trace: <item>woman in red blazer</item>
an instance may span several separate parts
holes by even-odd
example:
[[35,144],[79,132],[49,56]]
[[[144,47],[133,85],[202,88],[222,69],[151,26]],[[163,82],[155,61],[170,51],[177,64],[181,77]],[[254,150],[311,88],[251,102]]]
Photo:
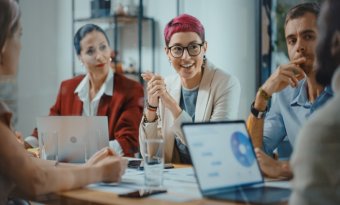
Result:
[[[138,128],[142,117],[143,107],[143,89],[142,85],[135,81],[131,80],[120,74],[113,72],[110,67],[111,60],[110,56],[111,52],[108,39],[104,31],[96,25],[92,24],[87,24],[79,29],[74,37],[74,46],[79,59],[87,71],[86,75],[78,76],[62,82],[59,91],[55,104],[51,107],[49,115],[69,115],[92,116],[108,116],[110,145],[118,154],[126,156],[132,156],[139,151],[138,134]],[[26,138],[26,142],[32,146],[37,146],[37,130],[35,129],[32,135]]]

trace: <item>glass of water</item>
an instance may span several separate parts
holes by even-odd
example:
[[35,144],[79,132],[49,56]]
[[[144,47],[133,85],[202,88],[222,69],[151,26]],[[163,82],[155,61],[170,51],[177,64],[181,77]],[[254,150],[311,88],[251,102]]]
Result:
[[164,141],[161,139],[146,139],[142,141],[144,162],[144,174],[145,186],[148,187],[158,187],[162,186],[163,180],[164,157]]
[[58,134],[55,130],[55,132],[41,132],[39,143],[40,151],[40,158],[42,159],[49,160],[53,160],[58,161],[58,142],[59,144],[58,138]]

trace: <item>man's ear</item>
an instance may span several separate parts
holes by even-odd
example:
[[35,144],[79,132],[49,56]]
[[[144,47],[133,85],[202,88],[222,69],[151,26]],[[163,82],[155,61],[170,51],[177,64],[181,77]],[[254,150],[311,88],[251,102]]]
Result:
[[331,55],[336,57],[340,56],[340,32],[339,30],[335,32],[332,37],[331,44]]

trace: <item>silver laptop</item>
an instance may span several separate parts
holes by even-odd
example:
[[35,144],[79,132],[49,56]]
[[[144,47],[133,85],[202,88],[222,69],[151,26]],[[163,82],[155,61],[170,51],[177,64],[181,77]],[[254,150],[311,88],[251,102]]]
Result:
[[104,147],[109,146],[109,142],[108,123],[107,116],[93,116],[89,117],[81,116],[47,116],[43,117],[37,117],[37,124],[39,140],[39,147],[41,147],[42,142],[41,137],[42,133],[57,133],[58,137],[58,144],[57,149],[51,146],[49,150],[45,150],[47,158],[48,159],[49,154],[55,154],[55,152],[58,152],[58,161],[63,162],[81,163],[85,162],[85,158],[89,158],[96,152]]
[[199,187],[201,192],[204,197],[221,200],[259,204],[266,204],[287,201],[291,192],[289,189],[264,186],[264,180],[260,170],[259,165],[256,159],[251,140],[247,131],[246,126],[244,121],[225,121],[221,122],[191,123],[182,123],[182,129],[185,136],[191,157]]

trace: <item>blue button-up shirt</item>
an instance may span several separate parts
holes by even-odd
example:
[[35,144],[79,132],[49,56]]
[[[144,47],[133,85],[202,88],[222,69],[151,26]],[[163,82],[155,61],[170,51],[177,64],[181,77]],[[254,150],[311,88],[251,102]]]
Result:
[[264,127],[264,131],[263,146],[264,150],[267,154],[271,155],[274,149],[276,149],[286,136],[289,141],[293,148],[294,148],[295,141],[299,131],[310,115],[317,109],[321,106],[329,99],[333,96],[333,93],[330,86],[326,87],[322,93],[317,98],[313,104],[308,100],[307,87],[307,82],[305,78],[304,80],[300,81],[297,88],[288,87],[278,93],[275,93],[273,96],[271,107],[265,118]]

